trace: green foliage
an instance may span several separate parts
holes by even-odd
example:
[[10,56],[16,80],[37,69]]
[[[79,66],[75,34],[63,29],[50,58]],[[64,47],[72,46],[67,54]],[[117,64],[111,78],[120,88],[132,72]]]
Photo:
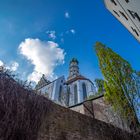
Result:
[[87,100],[93,99],[99,96],[97,95],[99,94],[94,94],[96,95],[92,95],[88,96]]
[[98,90],[98,93],[96,94],[103,94],[105,91],[104,84],[104,80],[100,79],[95,79],[96,86]]
[[99,42],[97,42],[95,46],[96,51],[99,61],[99,65],[105,80],[104,84],[105,92],[105,98],[108,102],[112,104],[115,110],[119,112],[125,119],[130,120],[135,122],[136,118],[134,110],[133,100],[135,91],[135,87],[133,77],[132,79],[133,71],[133,70],[130,64],[120,56],[114,52],[112,50],[101,43]]

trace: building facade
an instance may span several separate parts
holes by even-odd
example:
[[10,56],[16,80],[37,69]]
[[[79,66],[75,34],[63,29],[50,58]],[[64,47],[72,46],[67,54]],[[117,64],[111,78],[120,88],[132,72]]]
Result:
[[44,74],[36,86],[36,88],[37,92],[44,95],[53,101],[64,106],[71,106],[82,102],[87,99],[90,95],[94,95],[96,94],[96,90],[94,85],[92,81],[85,77],[80,74],[78,65],[79,63],[77,59],[73,58],[70,62],[69,67],[69,75],[67,79],[67,81],[64,76],[62,76],[55,80],[51,82],[46,79]]
[[106,6],[109,11],[123,24],[136,39],[140,42],[140,0],[104,0]]

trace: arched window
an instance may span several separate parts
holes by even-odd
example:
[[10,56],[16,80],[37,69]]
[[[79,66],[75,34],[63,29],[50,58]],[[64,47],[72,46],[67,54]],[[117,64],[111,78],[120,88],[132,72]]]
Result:
[[77,89],[77,85],[74,85],[74,104],[77,104],[78,102],[78,98]]
[[67,104],[69,107],[70,100],[70,96],[71,98],[70,93],[70,87],[68,87],[67,94]]
[[82,84],[83,94],[83,100],[87,99],[87,92],[85,83]]
[[60,84],[59,92],[58,101],[60,101],[61,103],[62,93],[62,86]]

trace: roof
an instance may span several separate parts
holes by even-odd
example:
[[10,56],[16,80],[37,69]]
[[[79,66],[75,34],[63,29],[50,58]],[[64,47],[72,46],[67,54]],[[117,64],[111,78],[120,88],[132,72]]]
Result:
[[47,85],[52,82],[50,82],[50,81],[46,79],[44,73],[41,78],[35,88],[35,89],[39,89],[45,86],[46,85]]
[[83,77],[85,76],[79,75],[75,77],[66,81],[66,84],[69,84],[74,82],[78,80],[87,80],[91,82],[93,85],[92,81],[87,78]]
[[[38,90],[46,86],[47,85],[49,85],[61,78],[65,76],[62,76],[58,78],[50,82],[51,81],[45,81],[45,80],[43,77],[44,82],[43,80],[44,84],[43,84],[40,86],[41,85],[37,86],[36,85],[36,90]],[[37,83],[37,85],[38,85],[38,84]]]
[[69,62],[71,63],[72,62],[76,62],[78,64],[79,63],[77,59],[75,58],[71,58],[73,59]]

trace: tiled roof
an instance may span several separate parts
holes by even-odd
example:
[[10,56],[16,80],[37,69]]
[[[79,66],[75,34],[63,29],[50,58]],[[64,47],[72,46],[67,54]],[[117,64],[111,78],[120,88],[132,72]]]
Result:
[[89,79],[84,77],[85,76],[79,75],[75,77],[71,79],[70,78],[67,82],[66,80],[66,84],[69,84],[75,81],[80,80],[87,80],[91,82],[92,83]]

